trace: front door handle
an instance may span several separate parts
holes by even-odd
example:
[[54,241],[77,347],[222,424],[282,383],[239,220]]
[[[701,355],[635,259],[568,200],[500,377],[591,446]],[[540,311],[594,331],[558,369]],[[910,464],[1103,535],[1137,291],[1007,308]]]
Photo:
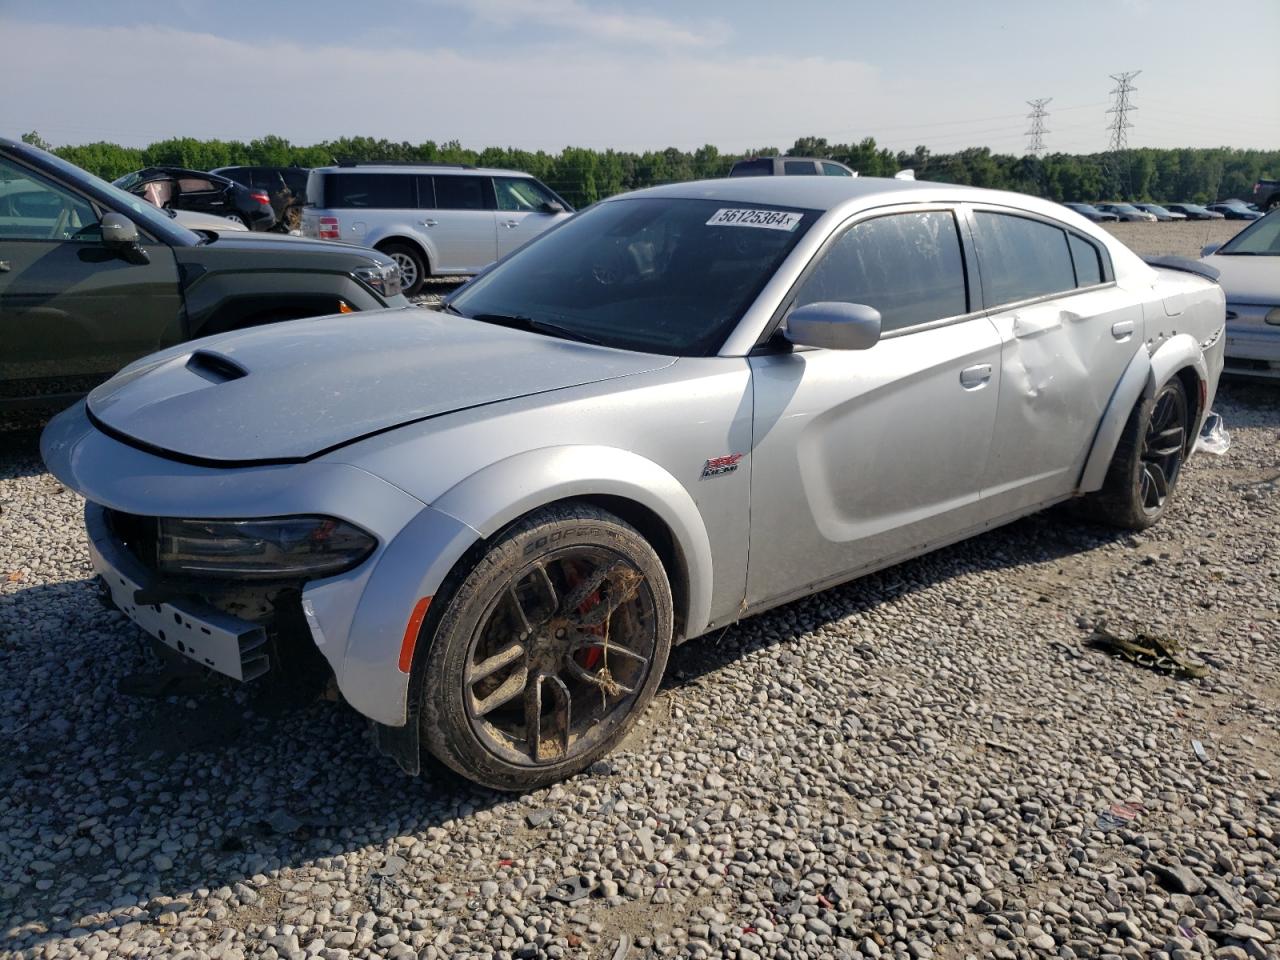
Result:
[[509,220],[507,221],[503,221],[503,225],[508,228],[515,228],[519,226],[519,221],[513,220]]
[[7,260],[0,260],[0,272],[10,272],[12,268],[11,267],[11,262]]
[[1134,323],[1130,319],[1113,323],[1111,330],[1112,336],[1116,339],[1122,341],[1126,340],[1134,333]]
[[438,224],[438,221],[434,219],[428,219],[421,221],[422,225],[429,227],[433,227]]
[[980,364],[965,368],[960,373],[960,382],[962,387],[968,390],[977,389],[990,381],[993,369],[991,364]]

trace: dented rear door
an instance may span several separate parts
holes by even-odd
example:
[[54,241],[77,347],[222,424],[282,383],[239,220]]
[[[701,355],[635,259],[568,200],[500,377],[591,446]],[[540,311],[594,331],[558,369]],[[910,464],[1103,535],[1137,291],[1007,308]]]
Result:
[[1110,395],[1143,339],[1143,315],[1139,298],[1116,286],[1104,248],[1052,221],[995,209],[974,209],[971,219],[985,299],[1001,341],[1001,375],[994,437],[982,492],[989,516],[999,516],[1069,494],[1074,489]]

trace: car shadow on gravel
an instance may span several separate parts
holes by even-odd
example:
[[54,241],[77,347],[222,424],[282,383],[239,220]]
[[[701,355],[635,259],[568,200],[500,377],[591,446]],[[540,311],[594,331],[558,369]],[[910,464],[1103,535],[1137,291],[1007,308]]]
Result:
[[39,441],[40,431],[36,429],[24,430],[0,431],[0,481],[30,476],[45,472],[45,468],[39,456]]

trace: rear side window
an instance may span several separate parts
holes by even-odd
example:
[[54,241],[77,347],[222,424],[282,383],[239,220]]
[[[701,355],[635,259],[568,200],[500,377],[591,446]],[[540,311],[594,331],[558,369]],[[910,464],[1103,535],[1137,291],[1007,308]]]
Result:
[[415,177],[409,175],[382,173],[334,173],[327,176],[325,206],[332,208],[403,209],[417,208]]
[[1083,238],[1070,234],[1068,238],[1072,259],[1074,264],[1077,287],[1085,287],[1102,283],[1104,275],[1099,252],[1096,246]]
[[744,161],[740,161],[733,166],[730,173],[730,177],[749,176],[764,176],[771,175],[773,171],[773,160],[769,158]]
[[437,210],[478,210],[493,209],[491,180],[487,177],[462,175],[439,175],[434,177]]
[[812,161],[784,161],[784,175],[817,175],[816,164]]
[[1066,233],[1063,229],[1038,221],[1018,216],[979,211],[974,214],[974,236],[986,305],[991,306],[1035,298],[1075,289],[1076,279]]
[[969,311],[962,251],[954,215],[946,210],[888,215],[856,224],[835,241],[803,285],[796,305],[822,301],[839,301],[869,305],[880,311],[885,332],[964,314]]

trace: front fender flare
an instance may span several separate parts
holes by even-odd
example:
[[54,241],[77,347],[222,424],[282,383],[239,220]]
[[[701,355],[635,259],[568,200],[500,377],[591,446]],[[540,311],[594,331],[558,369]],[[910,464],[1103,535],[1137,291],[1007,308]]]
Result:
[[518,454],[484,468],[462,480],[435,500],[433,507],[489,537],[527,512],[553,502],[582,496],[614,496],[637,502],[661,519],[670,532],[684,564],[687,600],[683,618],[686,636],[697,636],[709,621],[713,588],[713,561],[709,538],[701,514],[686,488],[660,465],[635,453],[601,445],[574,445],[542,448]]
[[1082,494],[1101,489],[1124,428],[1133,409],[1140,399],[1151,396],[1179,370],[1191,366],[1202,383],[1208,382],[1209,375],[1200,344],[1190,334],[1178,334],[1165,341],[1152,354],[1144,349],[1137,351],[1119,380],[1100,422],[1078,486],[1078,492]]

